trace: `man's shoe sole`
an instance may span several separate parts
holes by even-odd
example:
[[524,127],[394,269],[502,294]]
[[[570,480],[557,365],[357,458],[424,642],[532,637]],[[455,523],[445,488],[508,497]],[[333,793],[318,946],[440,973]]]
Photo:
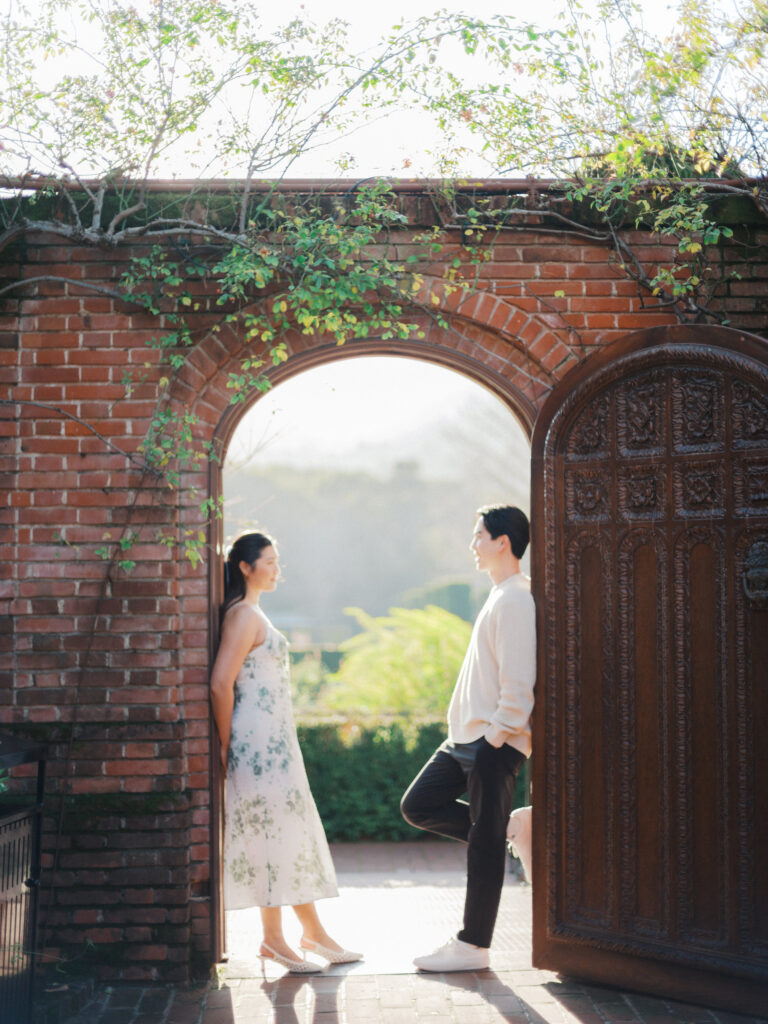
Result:
[[487,970],[491,968],[489,964],[473,966],[459,967],[455,966],[447,967],[425,967],[414,963],[414,966],[419,970],[429,973],[457,973],[461,972]]

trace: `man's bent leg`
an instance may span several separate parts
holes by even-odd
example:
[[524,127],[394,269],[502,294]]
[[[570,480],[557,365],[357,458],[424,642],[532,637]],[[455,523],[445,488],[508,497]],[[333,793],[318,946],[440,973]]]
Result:
[[468,789],[466,776],[459,762],[439,748],[411,784],[401,800],[401,812],[406,821],[414,827],[433,832],[442,836],[467,842],[470,827],[469,805],[456,799]]
[[516,776],[526,757],[508,744],[496,749],[485,742],[478,751],[474,766],[469,775],[468,786],[470,815],[472,823],[468,837],[467,882],[463,929],[458,934],[459,940],[486,948],[490,946],[501,896],[506,866],[506,826],[512,806]]

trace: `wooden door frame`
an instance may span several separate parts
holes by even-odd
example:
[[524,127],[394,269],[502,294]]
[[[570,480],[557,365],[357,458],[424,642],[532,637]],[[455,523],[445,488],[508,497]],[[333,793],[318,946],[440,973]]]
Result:
[[[456,350],[416,341],[371,339],[363,342],[351,342],[340,348],[334,345],[321,346],[291,357],[287,362],[267,371],[266,375],[274,386],[310,369],[347,359],[382,356],[408,358],[454,370],[497,396],[519,420],[530,440],[536,415],[534,405],[502,375]],[[211,781],[210,796],[211,817],[210,826],[210,921],[213,963],[220,962],[225,952],[225,925],[221,883],[223,831],[223,776],[220,769],[219,746],[214,720],[210,715],[209,726],[211,739],[209,764]],[[208,526],[209,557],[208,567],[209,610],[208,623],[209,675],[215,657],[219,633],[218,610],[223,598],[223,582],[220,570],[223,541],[223,522],[217,519]],[[213,442],[218,452],[225,453],[239,422],[258,399],[258,394],[251,403],[229,406],[214,431]],[[222,466],[212,461],[209,465],[209,496],[217,503],[223,493]]]
[[[682,356],[687,346],[713,349],[713,360],[721,366],[725,352],[733,355],[735,364],[745,365],[745,359],[768,367],[768,341],[731,328],[685,325],[637,331],[596,353],[572,370],[549,395],[534,426],[532,442],[532,536],[537,539],[532,554],[532,581],[537,613],[538,647],[536,704],[533,725],[533,847],[535,886],[533,892],[533,964],[590,980],[590,961],[595,955],[588,945],[557,948],[558,937],[550,930],[549,917],[556,894],[553,879],[555,851],[545,838],[557,824],[556,790],[561,781],[550,768],[558,759],[554,701],[548,699],[558,655],[557,640],[546,628],[551,621],[558,583],[552,572],[555,562],[555,538],[547,533],[546,511],[553,494],[554,478],[549,459],[562,432],[575,418],[586,399],[594,394],[599,383],[607,387],[630,370],[642,369],[646,352],[648,364],[661,365],[657,358],[661,346],[670,347],[669,362],[674,362],[676,347]],[[634,988],[691,1001],[692,990],[705,1005],[722,1005],[725,990],[730,986],[732,1004],[726,1008],[759,1014],[766,1010],[766,984],[692,969],[647,959],[636,972]],[[614,950],[600,949],[602,964],[615,967],[617,978],[627,971],[627,957],[618,947]]]

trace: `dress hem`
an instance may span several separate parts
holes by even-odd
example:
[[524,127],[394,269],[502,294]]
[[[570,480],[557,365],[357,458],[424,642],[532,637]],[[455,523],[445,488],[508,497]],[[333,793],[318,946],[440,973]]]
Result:
[[284,901],[270,902],[254,902],[253,900],[233,906],[228,904],[225,899],[225,912],[268,907],[278,907],[295,906],[313,902],[317,900],[338,897],[338,889],[334,888],[331,890],[327,890],[320,893],[315,892],[306,896],[300,894],[295,897],[288,898]]

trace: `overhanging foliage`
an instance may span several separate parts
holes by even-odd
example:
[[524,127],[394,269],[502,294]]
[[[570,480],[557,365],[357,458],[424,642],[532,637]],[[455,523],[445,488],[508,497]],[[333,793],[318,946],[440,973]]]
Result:
[[[569,0],[558,23],[544,26],[506,16],[484,20],[448,13],[396,27],[370,51],[355,53],[343,22],[314,25],[307,17],[265,30],[255,4],[204,0],[47,0],[30,6],[19,0],[4,23],[0,65],[0,102],[4,124],[0,247],[40,231],[79,245],[144,247],[116,287],[93,287],[158,318],[153,344],[164,356],[160,370],[139,366],[123,380],[128,396],[140,385],[157,387],[157,411],[140,452],[130,462],[178,487],[182,470],[216,454],[195,442],[195,416],[172,402],[174,377],[201,336],[231,327],[253,348],[228,380],[234,403],[266,386],[263,370],[286,357],[285,335],[293,330],[329,338],[414,337],[425,315],[438,316],[431,301],[418,303],[422,276],[435,262],[444,265],[445,288],[471,290],[496,241],[518,230],[553,231],[605,245],[651,309],[667,309],[683,321],[723,322],[719,296],[735,270],[719,259],[726,243],[747,263],[756,252],[750,221],[766,222],[768,4],[749,0],[730,13],[714,3],[683,2],[672,32],[646,30],[639,9],[623,0],[588,5]],[[321,146],[332,146],[340,171],[351,169],[347,138],[355,128],[384,113],[420,109],[440,131],[430,157],[438,177],[428,188],[434,220],[417,225],[390,182],[376,176],[324,194],[297,186],[291,196],[279,184],[302,157]],[[480,169],[492,176],[536,176],[508,189],[475,188],[462,175]],[[0,297],[29,297],[45,278],[5,279]],[[668,258],[646,259],[632,240],[637,228],[657,239]],[[415,230],[406,257],[391,242],[392,233]],[[195,562],[201,556],[202,533],[191,532],[185,551]],[[195,180],[154,182],[181,167]],[[462,246],[449,261],[440,258],[458,231]],[[131,564],[124,548],[105,546],[125,569]],[[214,302],[200,296],[211,285],[217,290]]]

